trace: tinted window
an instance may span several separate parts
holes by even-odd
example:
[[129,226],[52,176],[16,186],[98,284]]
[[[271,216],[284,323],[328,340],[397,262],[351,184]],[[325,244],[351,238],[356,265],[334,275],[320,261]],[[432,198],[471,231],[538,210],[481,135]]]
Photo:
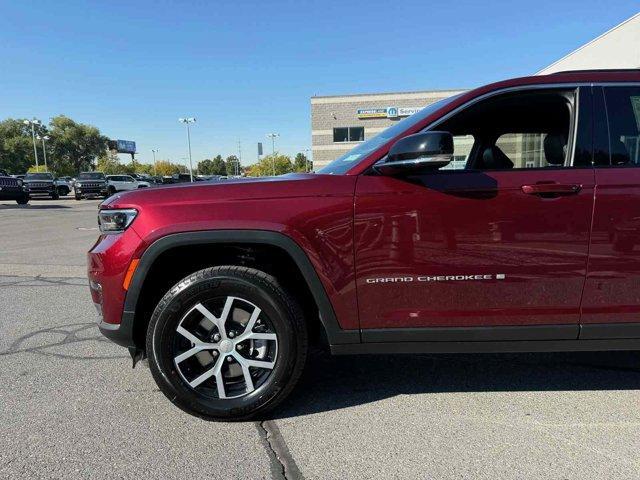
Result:
[[611,87],[605,89],[605,95],[607,114],[609,125],[609,135],[611,162],[612,166],[640,166],[640,87]]
[[53,180],[53,175],[49,173],[28,173],[25,177],[26,179],[33,180]]
[[81,173],[78,178],[80,180],[101,180],[105,179],[105,177],[103,173],[95,172],[88,172],[86,173]]

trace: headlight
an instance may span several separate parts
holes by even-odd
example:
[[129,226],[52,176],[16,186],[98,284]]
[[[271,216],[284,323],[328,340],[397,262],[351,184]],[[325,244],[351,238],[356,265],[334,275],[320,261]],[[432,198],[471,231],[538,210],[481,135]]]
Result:
[[23,186],[23,180],[21,179],[17,179],[17,184],[20,188],[21,187]]
[[137,211],[133,209],[105,209],[98,212],[98,223],[101,232],[107,234],[121,233],[129,227],[137,215]]
[[76,182],[75,185],[75,187],[82,187],[82,184],[78,182]]

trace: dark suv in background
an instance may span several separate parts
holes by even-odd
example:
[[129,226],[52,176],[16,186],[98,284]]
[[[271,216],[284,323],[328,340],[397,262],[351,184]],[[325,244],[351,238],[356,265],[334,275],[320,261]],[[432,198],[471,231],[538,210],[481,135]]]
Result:
[[100,196],[105,198],[109,196],[108,185],[107,179],[104,173],[100,172],[82,172],[76,179],[74,185],[75,199],[80,200],[87,197],[96,197]]
[[59,197],[59,195],[53,174],[49,173],[27,173],[24,178],[24,183],[31,197],[36,196],[48,196],[56,201]]
[[29,195],[24,186],[22,179],[12,177],[5,170],[0,170],[0,200],[14,200],[21,205],[27,204],[29,200]]

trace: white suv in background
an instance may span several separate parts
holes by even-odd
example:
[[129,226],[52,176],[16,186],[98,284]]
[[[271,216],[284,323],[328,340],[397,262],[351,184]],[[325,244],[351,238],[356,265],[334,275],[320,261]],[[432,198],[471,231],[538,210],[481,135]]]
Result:
[[133,190],[140,188],[146,188],[150,186],[149,182],[143,181],[139,181],[129,175],[107,175],[108,190],[110,195],[120,191],[124,191]]

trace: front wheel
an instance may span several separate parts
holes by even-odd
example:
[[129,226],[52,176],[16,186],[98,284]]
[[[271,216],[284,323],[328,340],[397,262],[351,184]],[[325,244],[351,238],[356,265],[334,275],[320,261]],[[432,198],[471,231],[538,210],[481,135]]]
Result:
[[59,195],[56,190],[56,192],[52,193],[51,195],[51,199],[53,200],[57,200],[59,199]]
[[164,395],[180,408],[194,415],[215,420],[245,420],[264,413],[278,405],[292,390],[304,367],[308,344],[306,325],[299,305],[282,287],[275,277],[251,268],[235,266],[220,266],[199,271],[183,279],[165,295],[155,309],[147,333],[147,351],[153,376]]
[[16,200],[17,204],[21,205],[25,205],[28,204],[29,200],[29,197],[24,197]]

